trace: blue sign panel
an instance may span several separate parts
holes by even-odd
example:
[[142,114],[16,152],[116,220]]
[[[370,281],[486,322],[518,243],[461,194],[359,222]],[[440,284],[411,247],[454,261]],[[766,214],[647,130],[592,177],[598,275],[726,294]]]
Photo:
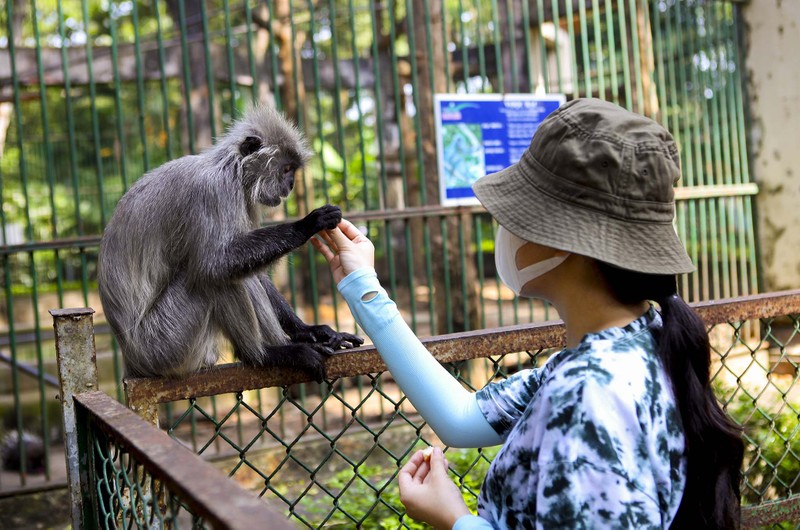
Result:
[[543,119],[566,101],[564,95],[535,96],[528,94],[469,95],[436,94],[434,106],[436,122],[438,165],[440,181],[440,197],[443,205],[478,204],[470,186],[480,177],[503,169],[518,161],[531,142],[532,136]]

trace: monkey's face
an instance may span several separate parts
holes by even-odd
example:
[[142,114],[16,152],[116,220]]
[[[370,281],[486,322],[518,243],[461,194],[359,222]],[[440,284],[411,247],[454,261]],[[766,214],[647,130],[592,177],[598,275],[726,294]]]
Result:
[[264,145],[260,138],[253,136],[248,136],[240,145],[240,154],[242,158],[243,183],[245,192],[253,203],[258,203],[273,207],[279,205],[282,199],[287,197],[293,189],[296,171],[302,167],[302,160],[299,154],[293,149],[278,145]]

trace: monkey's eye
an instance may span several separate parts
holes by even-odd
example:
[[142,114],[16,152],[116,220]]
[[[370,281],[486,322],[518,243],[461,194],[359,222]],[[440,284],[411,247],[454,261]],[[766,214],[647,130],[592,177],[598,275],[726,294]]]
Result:
[[289,174],[294,173],[297,168],[297,166],[293,164],[290,163],[286,163],[282,168],[285,175]]
[[253,136],[248,136],[240,145],[240,153],[243,158],[258,151],[262,146],[262,142],[260,138]]

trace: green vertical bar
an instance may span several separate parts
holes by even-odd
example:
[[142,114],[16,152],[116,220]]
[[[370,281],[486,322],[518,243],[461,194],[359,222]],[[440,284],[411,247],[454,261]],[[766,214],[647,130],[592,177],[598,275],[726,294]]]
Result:
[[461,279],[462,301],[462,310],[464,317],[464,330],[472,330],[472,324],[469,317],[469,310],[470,288],[468,281],[467,274],[468,268],[466,243],[464,235],[464,225],[460,223],[458,223],[458,230],[459,255],[461,259]]
[[[19,372],[17,366],[17,351],[15,321],[13,306],[13,295],[10,270],[10,263],[9,256],[4,253],[3,257],[6,300],[6,309],[8,316],[9,346],[11,360],[10,367],[14,412],[14,423],[18,434],[21,435],[24,431],[24,426],[22,414],[22,405],[20,395]],[[21,443],[18,446],[18,455],[20,462],[20,485],[26,486],[26,449],[25,444]],[[7,20],[11,21],[10,15]]]
[[632,91],[632,87],[630,57],[628,46],[628,36],[624,5],[618,7],[618,18],[620,33],[621,52],[623,59],[623,73],[625,96],[625,107],[630,110],[633,110]]
[[[503,320],[503,307],[501,291],[502,287],[502,284],[499,278],[499,274],[495,274],[495,285],[497,296],[498,322],[498,326],[502,327],[504,325]],[[496,235],[497,225],[496,221],[492,220],[490,225],[491,231],[492,240],[496,242]],[[493,246],[493,252],[496,253],[497,249]]]
[[[441,30],[442,52],[444,60],[445,91],[450,93],[451,89],[450,60],[450,52],[448,47],[449,41],[449,35],[447,29],[447,9],[446,5],[442,5],[441,24]],[[426,10],[427,8],[427,2],[426,4]]]
[[125,132],[123,126],[124,122],[123,107],[121,99],[121,93],[122,89],[119,69],[118,38],[116,17],[109,17],[109,22],[111,37],[112,69],[115,107],[117,140],[120,145],[119,159],[121,176],[123,187],[123,192],[128,190],[127,160],[126,149]]
[[667,87],[666,75],[664,42],[662,33],[660,9],[656,8],[652,23],[653,41],[655,57],[655,70],[654,74],[658,80],[656,87],[656,94],[659,102],[660,116],[658,116],[662,125],[666,128],[671,131],[670,121],[669,121],[671,113],[666,93]]
[[[444,295],[446,330],[447,333],[453,333],[454,329],[453,324],[452,297],[451,290],[450,259],[450,253],[448,237],[447,220],[445,216],[441,216],[439,220],[442,242],[442,260],[444,272]],[[433,313],[431,318],[436,318]],[[430,298],[434,298],[431,294]]]
[[[691,64],[687,66],[684,57],[685,50],[683,46],[684,40],[682,28],[684,23],[681,14],[681,4],[676,4],[675,8],[675,40],[682,45],[676,48],[681,65],[677,68],[678,76],[678,83],[681,88],[680,93],[682,99],[679,104],[685,115],[684,127],[686,131],[685,140],[682,145],[685,156],[684,173],[686,186],[695,186],[695,179],[694,148],[695,144],[694,123],[691,107],[691,98],[687,91],[686,69],[691,68]],[[690,199],[687,204],[688,214],[688,227],[690,227],[690,235],[688,244],[690,256],[694,264],[699,265],[698,254],[698,236],[696,228],[699,224],[696,218],[697,202]],[[695,271],[691,276],[691,291],[688,296],[690,300],[700,300],[700,283],[701,275],[699,271]]]
[[[6,11],[9,57],[13,89],[12,94],[14,105],[14,120],[17,131],[17,138],[19,153],[19,163],[21,184],[25,193],[25,213],[28,239],[32,241],[32,230],[27,189],[27,168],[25,154],[23,147],[23,134],[19,79],[17,75],[15,37],[13,30],[12,2],[6,2]],[[22,405],[20,397],[19,374],[17,367],[17,353],[16,336],[10,258],[8,254],[3,254],[4,279],[6,299],[6,310],[8,321],[9,343],[10,354],[12,361],[10,367],[14,409],[14,420],[16,428],[20,435],[23,431]],[[19,458],[21,463],[20,478],[21,485],[26,485],[25,444],[19,444]],[[3,216],[3,235],[5,238],[5,220]],[[0,194],[0,199],[5,199],[4,195]],[[34,32],[38,30],[34,23]],[[43,100],[46,94],[42,94]]]
[[574,15],[572,2],[566,2],[566,19],[568,22],[568,39],[570,48],[571,62],[570,60],[571,76],[571,86],[574,97],[578,97],[580,92],[579,87],[577,69],[577,58],[576,43],[574,27]]
[[581,1],[579,4],[579,17],[581,37],[581,45],[583,60],[583,70],[585,82],[585,97],[591,97],[593,94],[591,78],[591,72],[590,55],[588,39],[588,28],[585,2]]
[[[487,92],[487,87],[486,82],[488,78],[486,67],[482,22],[481,0],[475,0],[476,26],[476,37],[478,53],[478,60],[479,72],[481,80],[481,87],[480,91],[483,93]],[[445,49],[446,51],[446,43],[444,43]],[[443,13],[443,22],[445,17]],[[530,73],[530,66],[528,70]]]
[[[385,125],[383,119],[383,99],[381,89],[381,82],[380,55],[378,45],[379,39],[377,21],[377,2],[370,0],[370,19],[373,37],[371,43],[373,70],[375,83],[374,88],[374,93],[376,120],[376,128],[377,144],[379,159],[378,165],[380,173],[380,179],[379,208],[386,208],[388,187],[384,147],[384,139],[383,134]],[[387,234],[391,232],[386,224]],[[387,246],[391,249],[391,244]],[[393,281],[390,285],[394,286]]]
[[276,32],[273,25],[274,17],[274,5],[273,0],[267,0],[266,3],[268,13],[269,23],[268,21],[269,40],[268,46],[271,63],[271,79],[272,83],[271,90],[275,99],[276,108],[280,109],[282,108],[281,95],[278,86],[277,74],[279,66],[278,63],[278,52],[275,43],[275,38]]
[[525,74],[528,78],[528,91],[533,93],[534,87],[531,80],[534,78],[533,67],[533,54],[531,36],[531,29],[532,25],[529,1],[521,2],[523,27],[523,31],[525,50]]
[[[349,17],[350,45],[354,72],[355,92],[355,100],[358,113],[357,122],[359,144],[359,153],[361,157],[361,178],[363,183],[362,192],[363,194],[364,210],[370,210],[369,197],[368,178],[366,168],[366,154],[363,123],[361,86],[360,72],[359,53],[356,42],[355,12],[353,4],[353,0],[348,0]],[[375,80],[376,84],[380,81],[377,77]]]
[[[298,126],[307,130],[302,102],[300,100],[300,94],[298,90],[295,90],[295,107],[297,114]],[[312,291],[314,297],[312,305],[313,319],[315,323],[318,321],[318,306],[316,302],[316,270],[312,267],[310,270],[311,277]],[[295,267],[289,267],[289,283],[291,290],[292,305],[296,308],[297,301],[296,292],[296,276]],[[293,77],[292,81],[296,86],[300,86],[299,71],[300,66],[298,63],[297,53],[292,52],[292,67]],[[304,209],[309,212],[314,202],[314,197],[309,197],[308,192],[302,196]],[[290,29],[292,50],[294,50],[295,44],[297,40],[297,29],[296,24],[291,24]],[[289,1],[289,20],[295,20],[293,3]],[[312,249],[310,244],[307,249],[307,256],[311,259],[311,255]],[[288,217],[288,203],[284,202],[284,210]],[[327,199],[327,187],[324,192]],[[305,387],[301,385],[303,392]],[[315,33],[311,31],[312,36]],[[314,17],[310,17],[312,21]]]
[[519,76],[516,58],[517,58],[516,41],[516,29],[514,21],[513,12],[514,0],[506,0],[506,4],[508,27],[508,34],[511,70],[511,83],[513,91],[518,92],[519,90]]
[[[727,64],[729,59],[727,51],[727,47],[729,38],[725,29],[725,20],[711,23],[715,28],[715,38],[722,43],[721,50],[719,77],[720,87],[718,91],[719,96],[720,138],[721,142],[720,151],[722,156],[721,167],[722,184],[732,184],[732,179],[730,131],[728,111],[729,107],[728,99],[731,82]],[[735,287],[734,274],[731,269],[732,258],[735,253],[735,246],[731,238],[732,234],[730,219],[732,219],[730,208],[732,201],[723,197],[720,201],[720,224],[722,255],[721,263],[724,282],[723,296],[727,297],[734,296],[732,289]],[[718,10],[719,6],[712,13]]]
[[[316,324],[319,319],[319,309],[316,267],[313,266],[314,260],[313,248],[308,244],[306,253],[309,266],[309,282],[311,286],[313,319]],[[316,47],[314,50],[315,96],[317,102],[318,120],[322,122],[319,76]],[[299,73],[302,67],[298,62],[297,54],[292,52],[293,80],[296,86],[300,85]],[[304,123],[305,117],[303,111],[304,102],[300,100],[300,91],[295,89],[297,118],[300,123]],[[304,192],[303,197],[305,211],[310,211],[313,207],[316,198]],[[315,35],[314,24],[313,2],[309,2],[309,17],[310,23],[309,30],[311,35]],[[323,189],[325,202],[329,202],[328,192],[324,164],[324,157],[319,157],[323,162]],[[294,50],[297,37],[296,24],[291,24],[291,36],[292,50]],[[295,281],[295,269],[290,267],[290,283],[292,287],[293,299],[294,303]],[[294,8],[290,1],[289,6],[290,20],[294,20]],[[338,83],[338,65],[335,70],[335,75]],[[345,204],[347,204],[347,192],[344,188]],[[334,98],[338,104],[338,91]],[[338,57],[333,57],[334,62],[338,61]],[[317,46],[312,38],[312,46]],[[333,25],[330,31],[334,32]]]
[[492,19],[492,23],[494,42],[495,62],[498,80],[498,92],[502,93],[506,92],[504,80],[504,76],[501,45],[500,26],[497,0],[491,0]]
[[537,0],[537,16],[538,20],[537,25],[537,29],[540,55],[541,73],[546,92],[550,92],[550,86],[549,71],[547,65],[547,48],[542,29],[542,25],[544,21],[544,17],[543,0]]
[[[427,195],[425,177],[424,173],[422,169],[424,164],[423,154],[422,135],[420,121],[420,111],[419,90],[413,88],[412,95],[414,106],[417,110],[413,120],[414,122],[416,135],[415,144],[417,155],[417,180],[419,184],[420,194],[420,204],[427,205]],[[411,66],[412,87],[419,87],[418,68],[416,53],[417,48],[414,31],[408,31],[407,35],[409,42],[409,58]],[[412,0],[406,0],[406,16],[409,23],[413,20],[413,9]]]
[[[397,124],[399,141],[399,146],[398,153],[401,170],[402,186],[403,197],[407,199],[408,195],[407,168],[405,161],[405,150],[403,128],[401,115],[404,111],[401,98],[402,93],[399,81],[398,60],[397,51],[395,46],[391,46],[392,74],[395,112],[394,112]],[[396,15],[397,6],[394,0],[389,0],[390,12],[390,42],[397,42],[397,30]]]
[[629,6],[630,22],[632,41],[634,69],[637,73],[636,78],[636,87],[637,101],[639,105],[639,112],[644,113],[644,98],[642,77],[643,73],[641,69],[642,62],[641,62],[637,14],[637,7],[636,0],[629,0]]
[[[663,48],[669,56],[666,60],[662,55],[662,59],[667,61],[667,65],[661,67],[664,72],[664,78],[669,82],[669,96],[666,95],[666,82],[662,83],[663,94],[661,103],[667,110],[664,114],[668,127],[676,142],[681,148],[682,161],[682,178],[677,185],[686,186],[685,171],[686,154],[682,137],[681,112],[682,106],[678,95],[677,82],[678,76],[675,65],[675,58],[676,50],[672,35],[671,20],[671,13],[667,13],[662,22],[661,11],[656,9],[656,26],[659,30],[657,34],[661,39],[662,25],[664,26]],[[688,251],[691,252],[687,230],[688,211],[686,202],[682,201],[677,204],[677,220],[678,232]],[[682,295],[689,299],[689,283],[694,274],[689,275],[685,274],[680,277]],[[670,112],[674,108],[679,109]]]
[[[560,16],[558,0],[552,0],[551,4],[552,8],[553,16],[555,51],[558,88],[559,93],[564,93],[563,79],[561,73],[561,61],[559,37],[560,25]],[[546,91],[550,92],[550,87],[548,86]]]
[[230,16],[230,6],[228,0],[223,0],[223,13],[226,41],[226,53],[228,65],[229,88],[230,94],[230,113],[231,119],[235,119],[238,115],[236,102],[237,94],[236,78],[233,48],[233,37]]
[[[697,184],[701,186],[708,184],[706,176],[706,161],[709,155],[708,150],[709,125],[706,101],[703,89],[705,82],[703,74],[698,74],[691,61],[686,61],[691,73],[690,77],[694,90],[692,94],[695,106],[699,114],[699,121],[694,131],[696,171]],[[699,220],[700,240],[700,251],[703,257],[700,269],[702,284],[701,299],[709,299],[710,295],[709,287],[710,281],[708,242],[709,235],[709,223],[706,216],[707,201],[701,199],[698,203],[700,214]],[[697,12],[700,8],[688,6],[691,11],[691,25],[687,30],[689,45],[689,53],[693,56],[700,52],[696,31],[698,20]]]
[[97,110],[97,92],[94,77],[93,56],[92,39],[89,33],[90,21],[87,0],[81,0],[83,23],[86,30],[86,52],[87,70],[89,78],[89,100],[92,119],[92,130],[95,164],[97,171],[97,188],[100,199],[99,201],[101,226],[105,226],[107,215],[106,209],[104,184],[105,178],[101,150],[101,140],[98,113]]
[[[321,88],[319,66],[319,52],[317,48],[316,40],[313,38],[311,42],[313,54],[313,65],[315,92],[315,98],[317,114],[317,126],[319,139],[321,144],[321,148],[325,146],[325,134],[323,124],[323,115],[321,103],[321,97],[322,93]],[[321,175],[323,190],[323,196],[326,202],[329,202],[328,181],[327,171],[324,156],[320,156],[320,160],[322,168]],[[315,17],[314,4],[309,0],[308,4],[309,14],[309,33],[312,35],[316,34],[315,25]]]
[[142,63],[142,53],[140,43],[140,25],[138,15],[138,1],[132,1],[132,7],[133,27],[136,77],[137,97],[138,114],[137,119],[142,148],[143,164],[144,172],[148,171],[150,167],[145,120],[146,113],[145,108],[145,92],[144,77]]
[[188,145],[190,153],[196,153],[195,142],[195,131],[191,100],[191,95],[192,85],[190,73],[191,66],[187,33],[185,6],[185,0],[177,0],[179,9],[179,19],[181,46],[184,98],[186,108],[187,128],[186,133],[188,140]]
[[403,220],[405,241],[406,245],[407,266],[408,286],[410,303],[411,319],[412,317],[411,327],[414,332],[417,333],[417,312],[416,308],[415,273],[413,258],[412,236],[410,222],[407,218]]
[[204,53],[204,62],[206,74],[206,81],[208,92],[209,122],[211,135],[212,139],[217,138],[215,110],[215,85],[211,60],[209,23],[207,14],[205,1],[199,1],[201,17]]
[[341,183],[343,191],[344,203],[344,208],[349,211],[348,174],[348,160],[344,133],[342,121],[341,95],[343,92],[339,67],[338,39],[335,23],[337,19],[335,0],[328,0],[330,15],[332,52],[332,58],[334,73],[334,79],[335,93],[333,98],[335,118],[335,129],[336,129],[338,149],[343,161],[342,181]]
[[[465,92],[469,92],[469,78],[470,64],[468,54],[463,16],[458,16],[458,24],[460,39],[460,44],[462,60],[462,71],[464,79]],[[432,61],[428,60],[430,71],[431,91],[433,91],[434,80],[432,66]],[[458,0],[458,13],[463,15],[464,11],[462,0]],[[429,57],[432,57],[431,51],[429,49]],[[430,49],[430,42],[428,38],[428,46]]]
[[[420,204],[427,204],[427,197],[425,177],[423,170],[423,153],[422,138],[419,108],[420,110],[419,90],[414,89],[412,93],[413,102],[417,112],[413,119],[416,133],[415,143],[417,158],[416,171],[420,194]],[[423,225],[423,235],[425,250],[427,280],[429,291],[429,310],[431,315],[432,331],[435,335],[435,309],[433,293],[433,283],[430,226],[426,221]],[[412,87],[419,87],[418,73],[418,66],[416,56],[416,43],[414,31],[408,31],[407,35],[409,42],[409,58],[411,66]],[[414,20],[412,0],[405,1],[407,23]]]
[[480,319],[480,329],[486,329],[486,311],[484,293],[485,274],[484,263],[482,225],[480,215],[472,216],[473,219],[475,238],[477,265],[478,279],[479,283]]
[[[245,13],[246,36],[248,57],[248,66],[251,79],[251,101],[256,103],[259,99],[259,83],[253,47],[254,38],[252,29],[253,23],[252,9],[249,0],[242,0]],[[259,391],[259,412],[263,411],[260,406],[261,400],[261,394]]]
[[[723,184],[726,180],[723,164],[721,118],[720,106],[724,91],[720,88],[724,82],[720,69],[721,61],[718,55],[720,35],[714,16],[715,6],[711,5],[705,10],[706,30],[706,36],[704,47],[712,52],[712,59],[716,59],[717,69],[709,73],[710,83],[713,91],[711,101],[710,99],[714,170],[713,184]],[[717,290],[717,297],[729,297],[729,278],[727,272],[727,242],[725,228],[725,215],[724,200],[720,198],[714,200],[712,204],[719,207],[712,218],[716,234],[712,234],[713,240],[719,242],[719,254],[715,254],[714,270],[717,275],[715,286]]]
[[[40,40],[38,17],[39,12],[37,8],[35,0],[31,0],[31,21],[35,42],[35,50],[39,88],[42,130],[49,131],[50,125],[45,78]],[[56,183],[53,171],[55,165],[49,135],[44,135],[44,145],[46,158],[45,173],[48,182],[49,202],[51,213],[51,222],[52,238],[59,238],[59,226],[55,200],[55,191]],[[63,267],[58,250],[55,250],[57,287],[59,298],[59,304],[63,306]],[[28,217],[28,241],[34,241],[34,233]],[[23,191],[27,205],[29,192],[26,179],[23,183]],[[17,129],[20,139],[22,136],[22,124],[19,120]],[[14,36],[12,32],[9,18],[9,41],[13,40]],[[21,117],[21,106],[15,106],[15,113]],[[16,95],[19,89],[18,80],[14,90]],[[20,154],[23,150],[23,144],[20,142]]]
[[598,4],[598,0],[592,0],[593,28],[596,62],[597,60],[597,70],[599,97],[604,99],[605,95],[605,81],[604,62],[602,36],[601,28],[600,9]]
[[[731,45],[736,42],[729,30],[732,28],[732,20],[723,20],[721,24],[725,28],[721,37],[724,43],[723,50],[727,65],[725,77],[725,88],[722,92],[722,108],[721,115],[723,119],[722,128],[724,132],[722,152],[724,157],[725,175],[725,184],[733,184],[737,182],[740,174],[737,164],[736,147],[737,130],[735,126],[737,111],[735,104],[735,89],[738,69],[732,70],[735,60],[735,53],[731,49]],[[737,260],[738,248],[735,218],[737,218],[736,199],[730,198],[725,200],[726,222],[726,240],[729,249],[724,262],[729,271],[729,288],[730,296],[740,296],[739,282],[737,280],[744,271],[739,271]],[[727,18],[723,12],[723,19]]]
[[[81,205],[79,174],[76,158],[77,150],[73,107],[72,102],[72,93],[70,77],[69,62],[66,46],[61,46],[62,72],[64,79],[64,85],[67,129],[68,133],[70,174],[71,178],[75,213],[75,220],[78,236],[84,235],[83,221],[80,210]],[[84,305],[89,306],[88,289],[88,270],[85,250],[81,246],[78,250],[81,258],[81,281]],[[61,39],[66,42],[67,36],[64,29],[63,18],[62,1],[57,0],[58,29]]]
[[[742,43],[744,42],[740,26],[742,6],[727,5],[736,14],[733,18],[736,38],[737,63],[740,67],[736,69],[737,82],[734,83],[737,109],[739,141],[739,154],[741,158],[742,182],[751,182],[747,158],[748,152],[746,143],[745,114],[746,110],[744,105],[742,96],[745,80],[742,74],[744,62],[741,56]],[[742,253],[742,280],[743,294],[749,294],[758,292],[758,271],[756,259],[756,250],[754,230],[745,230],[748,253]],[[741,218],[743,223],[745,219],[753,220],[753,214],[752,197],[738,199],[743,205],[744,214]],[[749,274],[744,274],[745,270],[749,270]]]
[[[619,93],[618,68],[616,62],[616,43],[613,10],[612,6],[607,5],[605,11],[606,19],[605,17],[606,28],[609,50],[609,61],[610,77],[612,96],[612,101],[619,105]],[[624,63],[627,62],[627,56],[624,56]]]

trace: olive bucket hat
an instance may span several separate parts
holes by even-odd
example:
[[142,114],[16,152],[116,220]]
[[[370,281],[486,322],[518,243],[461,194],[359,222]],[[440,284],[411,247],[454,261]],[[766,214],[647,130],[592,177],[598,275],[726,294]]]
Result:
[[586,98],[570,101],[548,116],[539,126],[528,149],[517,163],[499,172],[480,178],[473,187],[476,196],[498,223],[517,236],[528,241],[586,256],[626,269],[653,274],[674,274],[691,272],[694,267],[673,227],[675,207],[673,185],[680,177],[680,162],[677,147],[669,132],[654,121],[602,100]]

